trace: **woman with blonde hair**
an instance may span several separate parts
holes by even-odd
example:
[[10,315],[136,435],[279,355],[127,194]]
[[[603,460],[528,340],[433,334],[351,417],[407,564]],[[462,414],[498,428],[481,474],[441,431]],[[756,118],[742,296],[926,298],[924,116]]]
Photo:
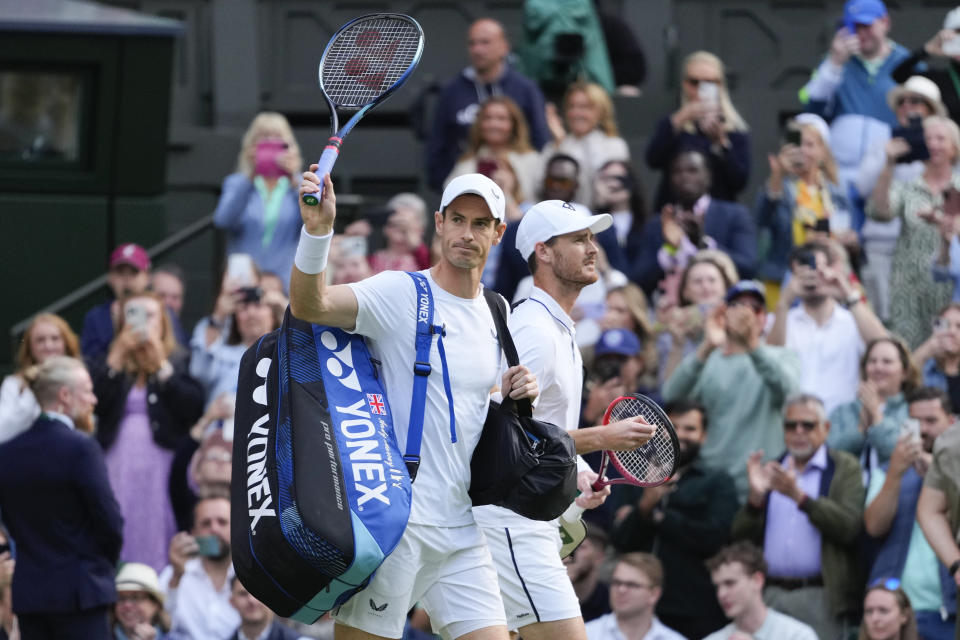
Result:
[[848,237],[852,218],[852,213],[847,197],[838,182],[837,166],[830,149],[830,129],[823,119],[813,114],[800,114],[788,126],[788,130],[799,135],[799,144],[785,142],[777,153],[768,155],[770,171],[765,187],[758,195],[756,209],[758,228],[770,232],[770,246],[759,270],[759,277],[767,283],[769,303],[774,306],[780,285],[789,269],[788,261],[792,249],[820,236],[834,232],[840,240],[856,244],[856,236]]
[[887,162],[867,203],[866,214],[879,221],[902,219],[901,230],[896,242],[890,271],[890,328],[905,338],[912,347],[917,347],[928,337],[930,320],[951,300],[951,284],[931,281],[931,258],[940,246],[940,235],[936,225],[944,216],[944,191],[960,189],[960,178],[956,166],[960,153],[960,129],[951,119],[940,116],[930,116],[923,120],[924,138],[929,155],[921,175],[911,180],[901,181],[893,178],[893,172],[899,158],[909,152],[909,146],[903,138],[891,138],[886,145]]
[[589,206],[593,201],[593,187],[595,174],[601,166],[612,160],[630,161],[630,153],[627,144],[618,134],[613,103],[606,91],[598,84],[578,82],[568,88],[563,99],[563,120],[552,105],[547,106],[547,122],[553,138],[541,151],[541,176],[545,173],[547,161],[556,154],[568,154],[578,161],[580,168],[579,180],[575,196],[576,201]]
[[492,96],[481,105],[470,131],[467,149],[446,179],[445,184],[457,176],[469,173],[481,173],[490,177],[500,170],[512,170],[516,176],[517,186],[520,192],[519,203],[536,198],[538,173],[540,169],[540,155],[530,144],[529,129],[523,112],[512,99],[506,96]]
[[92,365],[90,369],[98,402],[94,410],[98,420],[96,436],[104,450],[109,479],[125,520],[121,560],[145,563],[158,570],[166,566],[168,543],[177,530],[169,494],[170,471],[175,448],[203,412],[203,388],[187,372],[187,354],[176,342],[169,317],[159,297],[150,291],[121,300],[120,323],[106,358]]
[[35,316],[24,333],[17,355],[17,371],[5,377],[0,388],[0,443],[7,441],[26,430],[37,418],[41,411],[36,399],[26,382],[23,373],[32,366],[38,365],[53,355],[65,355],[76,358],[81,357],[78,337],[61,317],[50,313],[40,313]]
[[287,286],[300,233],[301,222],[297,192],[303,163],[299,147],[288,122],[282,114],[271,112],[262,112],[256,116],[243,136],[241,149],[238,156],[236,172],[226,177],[214,216],[214,225],[227,232],[227,255],[242,253],[251,255],[256,263],[262,270],[278,274]]
[[682,150],[693,149],[700,151],[708,158],[712,176],[710,195],[718,200],[735,201],[749,179],[750,157],[748,126],[733,105],[726,85],[724,63],[715,55],[705,51],[698,51],[689,55],[683,63],[679,109],[658,122],[647,146],[646,161],[651,168],[660,170],[663,174],[655,199],[655,210],[672,201],[667,171],[674,156]]

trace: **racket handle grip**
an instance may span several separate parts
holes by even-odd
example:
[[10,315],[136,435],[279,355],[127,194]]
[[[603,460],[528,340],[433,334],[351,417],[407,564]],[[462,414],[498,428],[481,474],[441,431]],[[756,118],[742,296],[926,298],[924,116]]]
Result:
[[303,194],[302,199],[304,203],[310,206],[314,206],[318,204],[322,195],[324,186],[322,181],[324,175],[330,173],[338,157],[341,139],[337,137],[331,137],[318,162],[318,168],[315,173],[319,176],[321,180],[320,191],[316,193],[307,193]]
[[560,517],[561,520],[568,522],[575,522],[580,519],[585,511],[585,509],[581,507],[574,502],[567,509]]

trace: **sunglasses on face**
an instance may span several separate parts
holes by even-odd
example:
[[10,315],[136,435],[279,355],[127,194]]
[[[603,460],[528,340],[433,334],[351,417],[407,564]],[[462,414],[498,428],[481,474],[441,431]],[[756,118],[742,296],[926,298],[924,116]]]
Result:
[[787,431],[794,431],[799,428],[802,428],[805,432],[809,433],[816,429],[819,424],[815,421],[801,421],[789,420],[784,422],[784,429]]

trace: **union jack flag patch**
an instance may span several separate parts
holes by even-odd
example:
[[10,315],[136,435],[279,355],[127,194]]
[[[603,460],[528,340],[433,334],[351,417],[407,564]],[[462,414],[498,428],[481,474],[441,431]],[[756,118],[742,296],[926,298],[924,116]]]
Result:
[[386,415],[386,409],[382,394],[374,394],[368,393],[366,396],[372,413],[380,415]]

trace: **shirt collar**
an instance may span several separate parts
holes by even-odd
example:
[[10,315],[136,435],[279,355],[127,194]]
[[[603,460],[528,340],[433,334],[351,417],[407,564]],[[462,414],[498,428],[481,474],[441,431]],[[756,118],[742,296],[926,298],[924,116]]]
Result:
[[[813,455],[807,463],[802,471],[799,471],[798,475],[812,469],[816,469],[822,471],[826,469],[828,456],[826,443],[824,443],[815,451]],[[791,457],[788,453],[788,457]]]
[[255,638],[249,638],[243,633],[242,629],[237,629],[237,634],[238,640],[266,640],[269,636],[272,626],[272,622]]
[[534,286],[530,294],[529,298],[543,304],[554,318],[560,322],[571,332],[574,330],[575,323],[569,315],[564,311],[553,297],[543,290],[536,286]]
[[75,425],[73,420],[65,414],[59,412],[51,411],[45,411],[44,414],[50,418],[57,420],[68,426],[71,430],[75,430]]

